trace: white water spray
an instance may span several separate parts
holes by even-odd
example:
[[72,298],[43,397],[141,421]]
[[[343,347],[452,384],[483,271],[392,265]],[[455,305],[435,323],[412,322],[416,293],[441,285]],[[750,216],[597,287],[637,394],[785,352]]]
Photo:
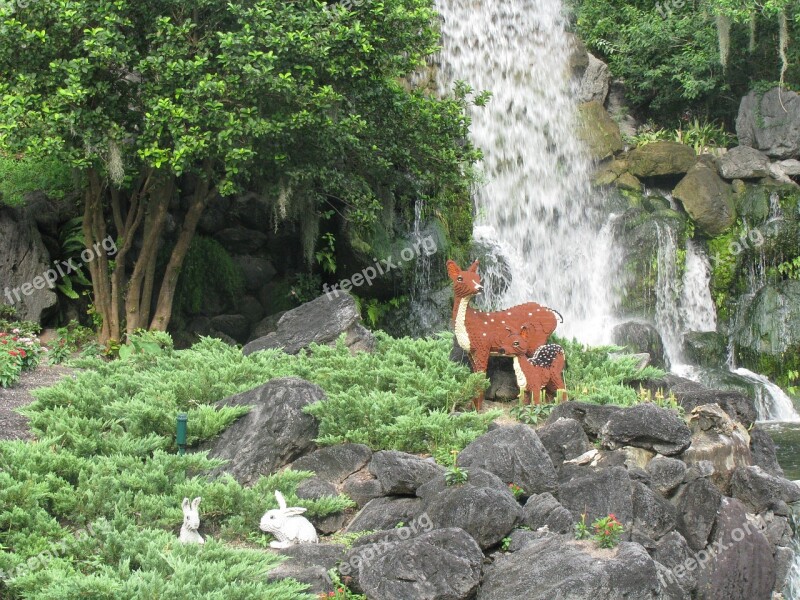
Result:
[[493,96],[487,107],[472,110],[471,137],[484,152],[483,173],[487,183],[476,192],[477,217],[475,239],[501,252],[505,266],[491,274],[502,281],[498,287],[486,286],[484,303],[495,308],[532,300],[559,310],[566,318],[558,333],[594,343],[609,340],[612,305],[613,247],[606,214],[600,208],[602,197],[592,193],[589,184],[591,163],[576,135],[575,89],[570,80],[569,59],[572,49],[560,0],[439,0],[437,7],[443,18],[439,78],[440,90],[449,91],[457,80],[465,81],[476,90],[489,90]]
[[795,409],[791,398],[778,386],[764,376],[743,368],[735,368],[732,372],[755,384],[756,398],[756,407],[759,421],[796,422],[800,422],[800,416]]

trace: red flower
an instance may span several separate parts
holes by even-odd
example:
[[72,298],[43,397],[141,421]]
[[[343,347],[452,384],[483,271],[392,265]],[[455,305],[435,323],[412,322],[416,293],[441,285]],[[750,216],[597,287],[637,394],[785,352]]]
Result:
[[19,356],[23,358],[26,358],[27,354],[26,354],[25,350],[19,350]]

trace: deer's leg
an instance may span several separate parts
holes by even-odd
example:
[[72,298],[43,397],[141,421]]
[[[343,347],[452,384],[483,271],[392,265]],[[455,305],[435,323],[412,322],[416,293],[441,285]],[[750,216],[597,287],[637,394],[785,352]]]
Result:
[[[478,373],[486,373],[488,365],[489,354],[488,349],[481,348],[473,354],[473,372]],[[484,399],[485,391],[481,390],[478,395],[474,398],[473,403],[475,407],[476,411],[481,411]]]
[[523,405],[530,405],[531,401],[531,392],[528,388],[523,391]]

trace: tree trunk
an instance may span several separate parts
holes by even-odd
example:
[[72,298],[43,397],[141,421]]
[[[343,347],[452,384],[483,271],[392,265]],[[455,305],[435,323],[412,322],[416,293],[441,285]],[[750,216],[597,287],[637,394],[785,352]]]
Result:
[[103,252],[95,251],[107,236],[103,206],[103,197],[105,190],[105,185],[99,173],[94,169],[88,169],[88,185],[84,198],[84,212],[83,227],[84,241],[86,249],[82,257],[82,263],[88,267],[92,282],[93,290],[93,302],[94,310],[101,320],[100,329],[98,333],[98,341],[102,344],[107,344],[110,340],[119,338],[119,312],[115,307],[112,300],[110,274],[108,266],[108,256]]
[[149,195],[149,200],[143,235],[143,243],[141,252],[136,261],[128,286],[128,291],[125,299],[126,331],[129,335],[136,330],[147,326],[149,316],[150,298],[146,295],[152,293],[152,284],[148,284],[148,274],[154,273],[158,247],[163,233],[169,204],[175,189],[175,182],[173,177],[162,177],[153,186],[152,191]]
[[166,331],[171,318],[174,296],[181,269],[201,216],[210,197],[216,194],[216,188],[210,190],[208,170],[206,176],[198,183],[186,215],[177,241],[164,274],[154,315],[150,325],[150,330]]

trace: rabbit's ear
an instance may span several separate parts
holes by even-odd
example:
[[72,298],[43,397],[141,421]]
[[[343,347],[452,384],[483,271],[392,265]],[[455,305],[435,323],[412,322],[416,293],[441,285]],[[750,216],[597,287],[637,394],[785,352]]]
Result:
[[275,496],[277,500],[279,507],[281,510],[286,509],[287,505],[284,497],[282,493],[281,492],[276,490],[275,492]]
[[291,508],[286,508],[282,510],[282,514],[286,516],[295,516],[304,513],[308,509],[301,507],[293,507]]
[[192,510],[197,511],[199,505],[201,501],[201,497],[197,497],[192,501],[191,506]]
[[184,498],[182,504],[183,511],[186,512],[190,507],[190,502],[188,498]]

